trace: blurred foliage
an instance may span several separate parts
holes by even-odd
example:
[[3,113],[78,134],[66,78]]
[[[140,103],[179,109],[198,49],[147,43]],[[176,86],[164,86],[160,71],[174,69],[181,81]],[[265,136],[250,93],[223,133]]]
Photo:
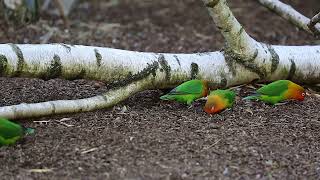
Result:
[[1,4],[1,8],[3,9],[3,15],[6,21],[9,25],[13,25],[20,26],[34,22],[38,21],[39,19],[39,1],[37,0],[3,0]]

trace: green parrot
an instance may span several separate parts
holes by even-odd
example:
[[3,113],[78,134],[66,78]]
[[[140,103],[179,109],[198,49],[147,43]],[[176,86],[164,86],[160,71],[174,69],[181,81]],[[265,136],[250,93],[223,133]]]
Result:
[[207,96],[208,92],[208,82],[204,80],[191,80],[186,82],[185,82],[178,86],[172,90],[167,94],[160,97],[160,99],[165,100],[173,100],[190,105],[197,99]]
[[32,134],[34,133],[34,129],[30,128],[26,128],[20,125],[3,118],[0,118],[0,147],[6,145],[10,145],[15,144],[16,141],[21,138],[25,135]]
[[257,90],[257,94],[249,96],[244,98],[246,100],[253,100],[255,99],[260,100],[273,105],[285,100],[289,100],[290,99],[302,101],[304,100],[306,94],[304,88],[297,84],[296,84],[289,80],[278,80],[276,81],[271,83],[267,85],[265,85]]
[[234,92],[230,90],[221,90],[217,89],[219,90],[211,91],[207,98],[207,101],[204,107],[204,111],[210,114],[214,114],[220,112],[225,109],[227,108],[231,108],[233,105],[234,104],[236,95],[235,92]]

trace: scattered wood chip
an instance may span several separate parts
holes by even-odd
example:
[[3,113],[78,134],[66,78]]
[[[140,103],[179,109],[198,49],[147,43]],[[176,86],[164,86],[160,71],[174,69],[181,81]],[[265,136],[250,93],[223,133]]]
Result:
[[44,173],[51,172],[54,170],[52,169],[31,169],[27,170],[28,172],[33,173]]
[[317,124],[320,124],[320,121],[318,120],[311,119],[310,121]]
[[125,114],[129,111],[128,110],[127,106],[124,106],[120,109],[122,110],[118,113],[116,114]]
[[193,32],[195,36],[200,38],[206,40],[212,39],[212,36],[208,36],[198,32],[194,30],[193,31]]
[[119,4],[119,0],[110,0],[107,2],[101,1],[101,3],[99,4],[102,9],[107,9],[111,7],[116,6]]
[[65,121],[68,121],[73,119],[71,118],[63,118],[59,120],[54,121],[57,122],[58,122],[58,123],[67,127],[72,127],[75,125],[65,123]]
[[243,84],[241,85],[235,86],[228,88],[232,90],[235,89],[241,88],[247,86],[248,86],[250,85]]
[[99,24],[94,26],[95,28],[95,29],[105,32],[109,32],[117,28],[119,28],[122,26],[118,23],[101,23]]
[[246,85],[245,87],[252,89],[257,89],[257,88],[251,85]]
[[104,82],[96,81],[93,86],[95,86],[93,87],[97,89],[102,87],[106,85],[105,84]]
[[264,163],[266,163],[266,165],[272,166],[273,165],[273,161],[272,160],[268,160]]
[[81,154],[85,154],[98,150],[98,148],[92,148],[81,152]]
[[115,118],[114,123],[118,123],[121,122],[121,117],[116,117],[116,120]]
[[72,118],[63,118],[58,121],[61,122],[72,120]]
[[241,169],[239,167],[235,166],[228,166],[233,169],[238,169],[236,170]]
[[203,97],[196,100],[197,101],[207,101],[207,97]]
[[317,98],[320,98],[320,94],[315,94],[313,95]]
[[254,114],[251,109],[246,109],[244,110],[252,115]]
[[65,123],[63,122],[58,122],[62,125],[63,125],[67,127],[73,127],[75,125]]
[[226,167],[223,172],[224,177],[225,176],[229,175],[229,169],[230,168]]
[[279,106],[287,104],[289,102],[282,102],[284,103],[279,103],[275,104],[275,106]]
[[49,123],[51,121],[33,121],[34,123],[45,124],[45,125]]
[[218,144],[222,139],[218,139],[217,141],[212,144],[208,146],[203,148],[202,151],[204,151],[209,149]]
[[157,165],[164,169],[169,169],[170,167],[163,164],[159,162],[156,162]]

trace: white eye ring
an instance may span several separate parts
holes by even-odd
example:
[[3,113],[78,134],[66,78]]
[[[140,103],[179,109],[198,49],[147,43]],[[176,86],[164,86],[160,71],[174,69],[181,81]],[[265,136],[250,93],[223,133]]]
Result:
[[302,93],[302,96],[305,96],[305,93]]

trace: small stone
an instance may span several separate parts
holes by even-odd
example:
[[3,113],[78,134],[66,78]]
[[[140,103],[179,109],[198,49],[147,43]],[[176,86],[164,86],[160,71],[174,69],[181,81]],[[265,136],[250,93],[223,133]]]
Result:
[[226,167],[223,172],[224,177],[225,176],[228,176],[229,174],[229,169],[230,168]]
[[264,163],[266,163],[266,165],[272,166],[273,165],[273,161],[272,160],[268,160]]
[[95,82],[93,85],[95,89],[98,89],[106,85],[104,84],[106,83],[101,82],[97,81],[99,82]]

